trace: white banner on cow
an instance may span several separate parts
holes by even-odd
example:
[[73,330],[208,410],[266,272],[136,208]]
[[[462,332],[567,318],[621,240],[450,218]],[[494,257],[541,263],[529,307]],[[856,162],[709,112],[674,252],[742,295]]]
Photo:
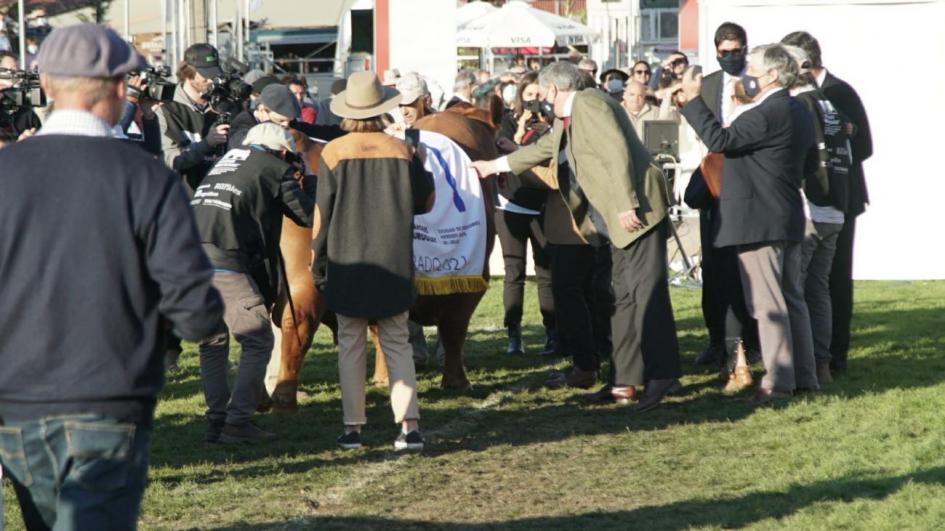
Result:
[[483,275],[486,260],[486,247],[487,225],[483,203],[483,193],[477,174],[470,167],[471,161],[459,146],[447,137],[438,133],[419,131],[419,142],[426,151],[425,169],[432,173],[435,186],[436,203],[429,213],[414,217],[414,232],[413,247],[417,292],[426,295],[439,295],[483,291],[488,287]]

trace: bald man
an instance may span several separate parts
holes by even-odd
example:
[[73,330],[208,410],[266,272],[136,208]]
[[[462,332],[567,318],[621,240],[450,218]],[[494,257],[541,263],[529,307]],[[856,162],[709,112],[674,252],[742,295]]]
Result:
[[643,121],[660,119],[660,108],[652,105],[646,101],[647,87],[638,81],[631,80],[626,83],[622,100],[621,105],[626,111],[633,125],[638,137],[643,141]]

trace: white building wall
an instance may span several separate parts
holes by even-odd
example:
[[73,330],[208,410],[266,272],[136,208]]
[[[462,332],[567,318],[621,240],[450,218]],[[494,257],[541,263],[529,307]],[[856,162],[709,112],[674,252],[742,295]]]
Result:
[[[939,129],[945,121],[945,108],[935,102],[945,91],[945,69],[937,67],[945,60],[945,34],[940,27],[945,17],[945,0],[915,1],[845,1],[703,0],[700,7],[700,56],[714,58],[713,31],[721,22],[731,20],[746,27],[750,45],[776,42],[793,30],[807,30],[819,40],[826,68],[851,84],[861,97],[869,117],[875,154],[863,165],[872,205],[857,219],[854,276],[859,279],[945,279],[945,255],[941,235],[945,179],[941,178],[942,152]],[[894,45],[897,41],[883,36],[904,31],[908,34],[908,47]],[[706,72],[719,69],[715,61],[706,61]],[[896,73],[907,74],[900,81]]]
[[390,68],[397,68],[400,72],[415,71],[426,77],[434,79],[447,93],[451,95],[457,67],[456,40],[456,2],[447,0],[390,0]]

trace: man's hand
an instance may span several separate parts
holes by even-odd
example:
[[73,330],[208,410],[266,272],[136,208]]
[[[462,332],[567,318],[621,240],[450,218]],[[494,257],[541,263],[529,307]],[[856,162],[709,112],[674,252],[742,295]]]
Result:
[[497,165],[495,160],[490,161],[475,161],[471,164],[478,174],[480,179],[486,178],[494,174],[498,173]]
[[695,67],[691,67],[683,74],[682,83],[682,91],[677,97],[677,101],[682,105],[684,105],[693,99],[699,96],[701,91],[702,77],[702,73],[697,73]]
[[631,210],[618,214],[619,219],[623,228],[628,232],[633,232],[642,228],[644,225],[642,221],[638,216],[634,208]]
[[22,132],[19,136],[17,140],[17,141],[21,141],[31,137],[34,136],[37,130],[36,128],[31,128]]
[[213,148],[226,143],[230,126],[229,123],[217,126],[210,131],[207,136],[206,139],[207,144]]
[[126,99],[132,103],[138,103],[140,99],[144,99],[147,86],[146,81],[139,76],[129,76],[127,79],[127,85],[134,90],[127,91]]

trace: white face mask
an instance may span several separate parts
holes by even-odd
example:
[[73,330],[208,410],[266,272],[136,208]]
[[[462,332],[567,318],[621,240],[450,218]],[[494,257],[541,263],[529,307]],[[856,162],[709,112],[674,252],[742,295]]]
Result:
[[27,47],[27,51],[32,54],[33,54],[37,53],[38,49],[38,46],[36,45],[28,45]]
[[510,84],[505,87],[502,92],[502,97],[504,101],[507,105],[512,105],[515,100],[517,89],[514,84]]

